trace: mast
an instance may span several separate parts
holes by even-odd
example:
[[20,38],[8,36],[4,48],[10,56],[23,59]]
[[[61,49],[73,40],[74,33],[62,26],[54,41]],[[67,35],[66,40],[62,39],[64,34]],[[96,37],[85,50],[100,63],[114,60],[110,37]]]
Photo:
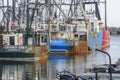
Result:
[[30,31],[29,26],[29,0],[27,0],[26,9],[26,28],[25,41],[25,45],[29,44],[28,43],[28,41],[29,29]]
[[37,11],[38,1],[38,0],[35,1],[35,6],[32,11],[33,11],[32,14],[31,18],[30,19],[30,28],[32,24],[34,19],[35,13]]
[[13,6],[12,7],[13,11],[12,16],[13,14],[12,18],[12,21],[15,22],[15,0],[12,1]]
[[9,33],[9,0],[7,0],[7,21],[6,25],[7,29],[7,33]]
[[107,29],[107,0],[105,0],[105,26]]
[[[2,45],[3,36],[2,38],[2,32],[1,27],[2,29],[2,24],[0,22],[0,48]],[[1,3],[0,1],[0,5],[1,7]],[[1,12],[0,10],[0,14],[1,16]],[[0,17],[0,19],[1,19],[1,18]]]
[[[47,42],[48,46],[47,44],[48,54],[50,51],[50,35],[51,37],[50,32],[50,24],[48,20],[48,33],[47,38]],[[51,16],[51,0],[49,2],[49,13]],[[49,15],[49,19],[50,21],[50,17]]]

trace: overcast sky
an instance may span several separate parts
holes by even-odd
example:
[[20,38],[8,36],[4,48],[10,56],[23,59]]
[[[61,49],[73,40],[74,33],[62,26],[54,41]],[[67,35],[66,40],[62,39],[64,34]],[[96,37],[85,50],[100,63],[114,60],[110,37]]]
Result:
[[[120,27],[120,8],[119,10],[120,6],[120,0],[107,0],[107,23],[108,27],[112,27],[110,26],[116,27]],[[104,23],[105,14],[104,16],[105,13],[104,12],[104,7],[105,7],[103,3],[99,4],[101,5],[100,8],[101,15],[103,23]],[[101,0],[99,1],[103,1],[105,0]]]
[[107,11],[108,17],[107,15],[108,26],[111,26],[120,27],[120,0],[107,0]]

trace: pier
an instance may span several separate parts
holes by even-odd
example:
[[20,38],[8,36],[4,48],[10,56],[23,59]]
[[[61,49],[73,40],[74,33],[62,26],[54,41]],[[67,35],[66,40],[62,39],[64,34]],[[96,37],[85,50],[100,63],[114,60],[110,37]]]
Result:
[[120,35],[120,27],[109,27],[110,33],[112,35]]

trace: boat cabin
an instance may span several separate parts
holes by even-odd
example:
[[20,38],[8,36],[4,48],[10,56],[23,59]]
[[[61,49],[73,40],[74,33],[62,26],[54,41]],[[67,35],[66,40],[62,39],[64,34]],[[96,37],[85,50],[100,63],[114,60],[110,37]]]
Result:
[[3,45],[23,45],[24,40],[23,35],[24,34],[16,34],[12,33],[14,34],[7,34],[3,35]]

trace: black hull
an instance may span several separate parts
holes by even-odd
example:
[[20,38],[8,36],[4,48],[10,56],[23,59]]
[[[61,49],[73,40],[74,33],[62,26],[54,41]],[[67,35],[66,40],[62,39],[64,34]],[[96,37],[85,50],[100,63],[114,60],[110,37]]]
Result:
[[34,58],[34,54],[33,53],[29,54],[31,53],[26,53],[14,52],[3,52],[5,53],[1,52],[0,53],[0,59],[1,57],[4,58]]
[[20,65],[31,64],[31,65],[34,64],[34,61],[16,61],[4,60],[0,60],[0,64],[1,62],[0,66],[5,65]]

